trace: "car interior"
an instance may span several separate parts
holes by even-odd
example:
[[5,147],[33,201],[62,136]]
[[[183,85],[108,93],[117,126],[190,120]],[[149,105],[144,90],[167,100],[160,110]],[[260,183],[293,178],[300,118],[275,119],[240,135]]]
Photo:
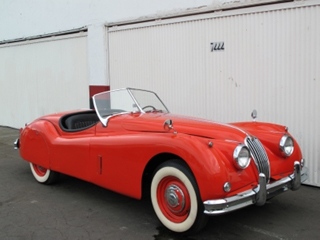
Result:
[[89,128],[93,126],[98,122],[99,122],[99,118],[94,110],[90,110],[92,111],[87,111],[74,113],[65,115],[64,116],[60,118],[60,122],[59,123],[62,130],[68,132],[72,132],[81,131]]

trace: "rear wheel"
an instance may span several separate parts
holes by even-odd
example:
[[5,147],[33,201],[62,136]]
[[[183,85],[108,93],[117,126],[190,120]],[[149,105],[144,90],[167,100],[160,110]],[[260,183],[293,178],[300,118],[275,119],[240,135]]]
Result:
[[31,163],[30,164],[31,171],[34,177],[39,183],[46,184],[51,184],[57,181],[59,177],[60,174],[54,171],[50,170],[38,165]]
[[176,161],[170,161],[162,164],[157,168],[153,177],[151,185],[151,199],[154,210],[157,216],[164,226],[175,232],[188,233],[194,233],[198,231],[203,227],[204,227],[207,221],[207,217],[203,212],[203,206],[197,185],[195,180],[189,169],[182,164]]

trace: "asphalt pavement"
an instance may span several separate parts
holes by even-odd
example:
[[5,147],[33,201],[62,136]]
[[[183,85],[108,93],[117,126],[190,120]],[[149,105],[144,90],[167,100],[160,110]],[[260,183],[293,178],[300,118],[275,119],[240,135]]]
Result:
[[13,149],[13,142],[20,135],[18,130],[4,127],[0,127],[0,240],[22,240],[79,239],[142,240],[146,239],[161,240],[188,240],[235,239],[239,240],[250,239],[297,239],[301,240],[320,239],[320,188],[303,185],[297,192],[289,191],[274,198],[261,207],[252,206],[224,215],[211,217],[207,225],[200,233],[190,236],[183,236],[171,232],[165,229],[158,220],[148,199],[136,200],[71,177],[63,175],[57,184],[51,185],[43,185],[36,182],[31,173],[28,163],[21,158],[18,151]]

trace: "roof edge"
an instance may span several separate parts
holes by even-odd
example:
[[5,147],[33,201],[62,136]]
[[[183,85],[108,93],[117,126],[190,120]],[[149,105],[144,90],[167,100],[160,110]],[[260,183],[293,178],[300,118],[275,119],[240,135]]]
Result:
[[190,8],[179,11],[171,11],[159,14],[149,15],[137,18],[129,19],[120,21],[104,23],[106,27],[111,27],[127,25],[140,23],[149,22],[161,19],[161,20],[187,16],[198,15],[202,14],[215,12],[220,11],[225,11],[238,9],[245,8],[274,4],[290,2],[294,2],[296,0],[246,0],[242,3],[241,0],[236,0],[233,2],[228,2],[221,4],[214,4],[206,6],[201,6],[193,8]]
[[75,33],[81,32],[85,32],[88,30],[87,26],[82,27],[69,30],[55,32],[51,33],[36,35],[27,37],[12,39],[0,41],[0,45],[4,44],[21,42],[25,41],[34,40],[40,39],[47,38],[55,36],[61,36],[70,34]]

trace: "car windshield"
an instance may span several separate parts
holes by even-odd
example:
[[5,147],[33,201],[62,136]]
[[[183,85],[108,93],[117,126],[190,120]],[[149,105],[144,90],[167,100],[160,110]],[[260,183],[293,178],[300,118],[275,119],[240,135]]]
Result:
[[162,112],[166,113],[169,112],[166,107],[160,99],[154,92],[144,90],[129,88],[121,89],[104,92],[94,95],[93,98],[94,106],[99,118],[106,127],[107,125],[108,119],[112,116],[116,114],[121,114],[131,112],[139,112],[143,113],[150,112]]

